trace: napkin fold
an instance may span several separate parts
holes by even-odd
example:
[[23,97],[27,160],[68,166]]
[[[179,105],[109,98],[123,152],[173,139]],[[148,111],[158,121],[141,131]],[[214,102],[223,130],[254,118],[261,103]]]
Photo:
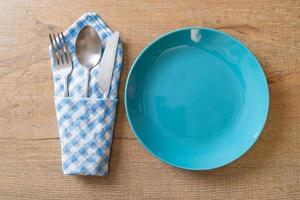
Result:
[[115,114],[118,102],[117,95],[119,80],[122,67],[123,50],[121,41],[119,40],[115,61],[109,96],[104,99],[104,94],[100,87],[98,78],[101,73],[102,69],[99,64],[92,69],[90,73],[89,94],[89,98],[84,97],[85,68],[79,64],[75,54],[75,42],[79,32],[84,26],[89,25],[93,27],[97,32],[101,40],[103,51],[106,46],[106,39],[113,35],[113,33],[100,17],[95,13],[85,13],[69,28],[64,33],[65,39],[71,53],[73,62],[73,70],[68,79],[69,97],[63,97],[63,81],[58,74],[55,73],[55,65],[50,47],[49,52],[50,57],[54,83],[54,99],[61,146],[62,164],[62,169],[64,174],[73,175],[108,175],[108,168],[110,155],[110,151],[113,135],[113,130],[115,118]]

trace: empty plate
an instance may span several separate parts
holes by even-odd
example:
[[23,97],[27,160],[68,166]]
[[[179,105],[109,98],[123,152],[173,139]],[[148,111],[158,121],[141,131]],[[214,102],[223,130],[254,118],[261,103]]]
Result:
[[225,33],[217,30],[206,28],[184,28],[165,34],[154,41],[143,50],[134,62],[127,80],[125,92],[125,105],[128,119],[131,127],[138,139],[150,153],[159,159],[171,165],[181,168],[193,170],[203,170],[216,168],[227,164],[243,155],[254,143],[259,136],[264,126],[268,112],[269,96],[267,82],[261,66],[255,57],[240,41]]

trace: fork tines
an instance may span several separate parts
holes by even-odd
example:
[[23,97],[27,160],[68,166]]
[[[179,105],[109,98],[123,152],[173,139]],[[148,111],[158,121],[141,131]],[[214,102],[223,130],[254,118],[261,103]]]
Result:
[[67,46],[63,33],[61,33],[63,32],[54,34],[53,32],[52,37],[50,33],[49,36],[51,45],[52,53],[54,61],[55,64],[59,66],[59,65],[64,64],[68,64],[72,62],[71,55]]

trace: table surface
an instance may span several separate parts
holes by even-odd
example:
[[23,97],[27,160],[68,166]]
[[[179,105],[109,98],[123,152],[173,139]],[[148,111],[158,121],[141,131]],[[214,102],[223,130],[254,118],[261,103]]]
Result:
[[[42,1],[38,0],[24,1],[1,0],[0,7],[0,178],[0,199],[147,199],[300,199],[300,59],[300,1],[265,0],[249,1],[240,0],[232,1],[220,1],[216,0],[206,1],[189,0],[157,1],[101,1],[97,0],[83,1]],[[270,110],[266,126],[260,138],[250,151],[238,160],[227,166],[212,171],[186,171],[169,166],[152,157],[140,144],[132,132],[126,119],[123,98],[125,81],[132,63],[142,49],[151,41],[167,31],[186,26],[207,26],[227,32],[244,42],[254,53],[261,63],[268,79],[270,92]],[[48,32],[63,31],[84,13],[89,11],[94,11],[101,15],[113,30],[119,30],[124,44],[124,64],[119,91],[120,102],[118,107],[110,165],[110,175],[106,177],[90,177],[64,176],[61,171],[60,150],[53,98],[53,86],[48,55]]]

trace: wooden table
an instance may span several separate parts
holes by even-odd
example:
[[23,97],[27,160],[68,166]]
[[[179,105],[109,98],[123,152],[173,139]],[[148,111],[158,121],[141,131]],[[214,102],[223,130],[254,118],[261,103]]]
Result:
[[[37,0],[27,1],[0,0],[0,164],[0,199],[129,199],[300,199],[300,45],[300,1],[265,0],[249,1],[242,0],[228,1],[213,0],[209,1],[186,0],[164,1],[101,1],[97,0],[83,1],[41,1]],[[255,54],[261,63],[268,79],[270,91],[270,111],[266,126],[260,138],[251,150],[238,160],[227,166],[216,170],[194,172],[177,169],[160,162],[148,153],[137,140],[131,131],[125,115],[123,98],[124,92],[124,83],[131,65],[143,47],[159,35],[171,30],[187,26],[207,26],[226,31],[244,42]],[[117,113],[117,120],[115,128],[110,167],[110,175],[106,177],[88,177],[64,176],[61,171],[60,150],[53,98],[53,86],[48,55],[48,32],[63,31],[86,11],[94,11],[101,15],[113,30],[119,30],[125,45],[124,65],[119,92],[120,101]]]

